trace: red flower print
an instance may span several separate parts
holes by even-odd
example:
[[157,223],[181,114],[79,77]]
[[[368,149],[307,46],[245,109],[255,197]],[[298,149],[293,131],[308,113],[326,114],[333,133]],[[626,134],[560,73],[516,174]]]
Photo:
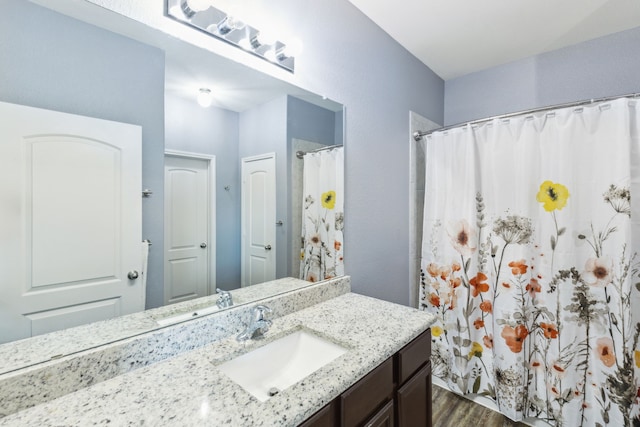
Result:
[[501,333],[502,338],[504,338],[507,345],[513,353],[518,353],[522,351],[522,347],[524,340],[528,335],[528,331],[525,325],[519,325],[515,328],[508,326],[504,327]]
[[528,266],[526,264],[524,259],[522,259],[518,261],[513,261],[508,264],[509,267],[511,267],[513,276],[514,275],[521,275],[526,273],[527,271]]
[[488,349],[491,349],[493,346],[493,335],[491,334],[483,337],[483,342],[484,346]]
[[341,242],[336,240],[335,242],[334,240],[334,249],[337,251],[339,251],[341,248],[342,243]]
[[554,339],[558,337],[558,332],[555,325],[551,323],[546,323],[542,322],[541,321],[540,326],[544,333],[545,338],[550,339]]
[[469,283],[473,287],[472,294],[476,298],[480,292],[487,292],[489,289],[489,284],[485,282],[488,278],[484,273],[478,272],[476,276],[471,279]]
[[433,293],[431,293],[429,297],[429,301],[432,305],[437,307],[440,306],[440,299],[438,295]]
[[474,321],[474,326],[476,329],[480,329],[484,327],[484,321],[480,318],[479,318]]
[[491,313],[492,311],[492,305],[491,301],[487,300],[484,300],[479,306],[481,311],[487,313]]
[[530,282],[527,285],[525,289],[529,294],[532,299],[535,298],[535,294],[541,292],[541,286],[535,278],[532,278]]

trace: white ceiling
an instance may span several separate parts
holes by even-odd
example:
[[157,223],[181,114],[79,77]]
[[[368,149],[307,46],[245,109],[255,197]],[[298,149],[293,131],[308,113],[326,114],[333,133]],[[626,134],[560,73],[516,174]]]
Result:
[[425,0],[348,0],[403,46],[445,80],[461,76],[466,74],[613,33],[640,26],[640,1],[635,0]]

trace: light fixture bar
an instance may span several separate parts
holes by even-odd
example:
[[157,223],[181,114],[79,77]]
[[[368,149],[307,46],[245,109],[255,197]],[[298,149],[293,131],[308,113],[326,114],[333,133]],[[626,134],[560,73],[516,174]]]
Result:
[[205,33],[210,36],[235,46],[293,73],[295,69],[295,55],[282,54],[287,51],[287,44],[274,39],[269,39],[267,34],[262,33],[259,29],[250,26],[241,21],[238,17],[229,15],[222,11],[212,6],[205,0],[166,0],[166,15],[175,20]]

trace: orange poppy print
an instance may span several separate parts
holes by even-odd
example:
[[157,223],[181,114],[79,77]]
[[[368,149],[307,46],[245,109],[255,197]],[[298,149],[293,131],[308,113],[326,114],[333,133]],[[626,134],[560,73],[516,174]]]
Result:
[[489,284],[485,282],[488,278],[484,273],[478,272],[476,276],[469,280],[469,284],[473,287],[472,294],[475,298],[482,292],[487,292],[489,289]]
[[485,326],[484,321],[480,318],[479,318],[474,321],[474,326],[476,329],[480,329],[484,327]]
[[543,331],[545,338],[550,339],[554,339],[558,337],[558,332],[555,325],[551,323],[546,323],[542,322],[541,321],[540,326]]
[[506,343],[510,350],[514,353],[520,353],[522,350],[522,346],[525,339],[528,335],[528,330],[525,325],[519,325],[514,328],[510,326],[505,326],[501,333],[502,338],[504,338]]
[[432,305],[437,307],[440,306],[440,299],[438,295],[433,293],[431,293],[429,299],[429,301]]
[[608,337],[601,337],[596,342],[596,353],[599,358],[606,367],[612,367],[616,362],[612,339]]
[[487,313],[491,313],[492,311],[492,305],[491,301],[487,300],[484,300],[479,306],[481,311]]
[[514,275],[521,275],[526,273],[528,268],[527,264],[526,264],[524,259],[517,261],[513,261],[508,264],[509,267],[511,267],[513,276]]
[[530,294],[531,298],[535,298],[535,294],[541,292],[541,286],[535,278],[532,278],[530,282],[527,285],[525,289]]

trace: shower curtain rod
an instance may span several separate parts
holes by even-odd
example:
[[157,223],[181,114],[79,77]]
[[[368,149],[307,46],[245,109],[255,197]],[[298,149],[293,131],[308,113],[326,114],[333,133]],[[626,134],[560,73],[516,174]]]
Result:
[[296,156],[298,159],[302,159],[306,154],[318,152],[326,150],[330,150],[336,148],[343,147],[343,145],[331,145],[306,152],[304,151],[298,151],[296,152]]
[[416,131],[412,134],[416,142],[420,141],[424,136],[427,136],[435,132],[445,131],[463,126],[479,124],[497,119],[505,119],[518,116],[523,115],[547,111],[563,108],[574,107],[609,101],[620,98],[633,98],[640,97],[640,92],[630,94],[605,97],[580,101],[554,105],[550,106],[537,108],[511,113],[504,114],[457,124],[442,127],[427,131]]

